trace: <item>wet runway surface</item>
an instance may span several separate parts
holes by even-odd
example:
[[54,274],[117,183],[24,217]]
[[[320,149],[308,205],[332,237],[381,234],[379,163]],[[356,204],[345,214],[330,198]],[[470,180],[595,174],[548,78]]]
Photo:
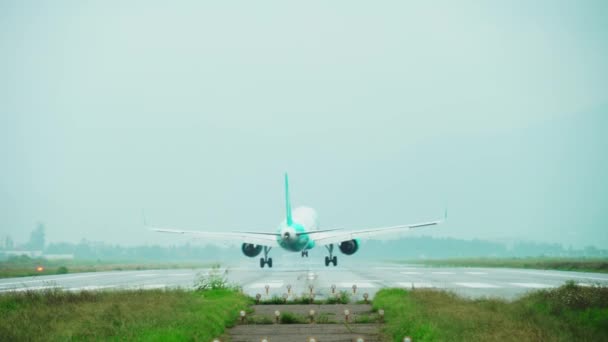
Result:
[[[259,294],[264,298],[283,295],[290,292],[290,296],[310,295],[311,289],[317,300],[331,295],[333,284],[336,291],[348,291],[353,294],[353,285],[357,286],[355,296],[362,300],[363,293],[368,293],[371,298],[379,289],[388,287],[411,288],[433,288],[448,289],[462,295],[473,297],[490,296],[511,299],[530,290],[557,287],[569,280],[584,286],[596,284],[608,287],[608,274],[500,268],[474,268],[430,267],[377,262],[373,263],[345,262],[337,267],[325,267],[321,262],[304,259],[285,258],[284,264],[276,260],[273,269],[260,269],[254,260],[245,260],[241,263],[220,268],[219,272],[227,278],[228,282],[242,287],[244,292],[252,296]],[[207,269],[186,269],[102,272],[0,279],[0,293],[11,291],[40,290],[58,287],[69,291],[91,290],[181,288],[191,289],[199,277],[207,277],[212,270]]]

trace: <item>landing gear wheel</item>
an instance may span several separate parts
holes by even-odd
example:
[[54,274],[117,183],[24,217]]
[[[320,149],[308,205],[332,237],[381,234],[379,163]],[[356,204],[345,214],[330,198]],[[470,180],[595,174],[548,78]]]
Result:
[[302,257],[308,257],[308,251],[302,251],[301,254]]
[[264,257],[262,258],[260,258],[260,267],[263,268],[264,268],[265,265],[268,265],[269,268],[272,268],[272,258],[268,258],[268,254],[271,249],[271,247],[264,246]]
[[334,266],[337,266],[337,256],[333,256],[333,253],[334,245],[332,244],[325,246],[329,253],[329,256],[326,256],[325,259],[325,263],[326,267],[329,266],[330,263],[333,263]]

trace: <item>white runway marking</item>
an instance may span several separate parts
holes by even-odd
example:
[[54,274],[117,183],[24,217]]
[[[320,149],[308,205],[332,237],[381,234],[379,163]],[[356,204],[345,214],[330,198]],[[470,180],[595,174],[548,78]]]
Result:
[[87,286],[74,288],[70,288],[67,290],[72,291],[87,291],[98,290],[102,289],[113,288],[117,286],[115,285],[101,285],[99,286],[95,285],[90,285],[92,286]]
[[279,288],[283,287],[284,282],[270,282],[266,283],[254,283],[246,287],[253,289],[265,289],[265,286],[268,285],[270,289],[271,288]]
[[532,288],[540,289],[543,288],[551,288],[555,287],[555,286],[547,284],[535,283],[508,283],[519,287]]
[[135,274],[136,277],[150,277],[157,276],[160,274],[155,274],[155,273],[153,274]]
[[443,271],[440,271],[436,272],[432,272],[432,274],[439,275],[453,275],[456,273],[452,272]]
[[401,274],[410,275],[418,275],[421,273],[419,272],[400,272]]
[[61,287],[55,286],[36,286],[32,287],[24,287],[18,288],[6,289],[0,290],[0,292],[17,292],[34,291],[50,289],[61,289]]
[[436,286],[430,283],[414,282],[401,282],[397,283],[399,287],[408,288],[408,289],[415,288],[435,288]]
[[455,284],[463,287],[474,288],[499,288],[501,287],[496,285],[484,283],[468,282],[456,282],[458,283],[453,283]]
[[169,276],[192,276],[195,274],[189,273],[178,273],[174,274],[169,274]]
[[168,285],[166,284],[147,284],[143,285],[137,286],[134,288],[149,289],[159,289],[168,287]]
[[485,272],[465,272],[466,274],[473,275],[487,275],[487,273]]
[[577,283],[578,286],[589,287],[593,287],[591,286],[598,287],[606,287],[606,284],[592,283],[580,283],[581,282]]
[[576,278],[577,279],[586,279],[604,281],[608,281],[608,277],[603,278],[597,277],[588,276],[584,276],[569,274],[559,274],[547,272],[537,271],[529,271],[509,270],[505,270],[508,272],[519,273],[537,275],[545,276],[558,277],[568,278],[572,279]]
[[27,283],[40,282],[46,282],[59,281],[75,279],[82,278],[98,277],[104,275],[102,274],[94,274],[90,275],[70,276],[55,278],[46,279],[48,278],[42,278],[38,279],[21,281],[17,282],[5,283],[0,283],[0,286],[11,285],[18,285]]
[[337,287],[344,288],[352,288],[353,285],[356,285],[358,289],[359,288],[374,288],[378,286],[368,282],[342,282],[337,284],[336,283]]

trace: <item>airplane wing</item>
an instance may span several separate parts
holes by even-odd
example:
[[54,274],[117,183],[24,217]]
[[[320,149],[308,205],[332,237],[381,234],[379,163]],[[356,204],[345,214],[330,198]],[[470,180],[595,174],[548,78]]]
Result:
[[412,224],[381,227],[353,230],[336,230],[324,232],[314,235],[314,239],[315,243],[322,245],[337,244],[346,241],[356,239],[368,239],[372,240],[377,237],[384,235],[397,233],[419,228],[437,225],[443,222],[447,219],[447,210],[444,219],[440,220]]
[[231,242],[246,243],[257,245],[274,247],[278,245],[277,241],[277,237],[279,234],[272,233],[250,232],[211,232],[199,231],[181,230],[161,228],[150,228],[150,230],[163,233],[182,234],[206,240]]

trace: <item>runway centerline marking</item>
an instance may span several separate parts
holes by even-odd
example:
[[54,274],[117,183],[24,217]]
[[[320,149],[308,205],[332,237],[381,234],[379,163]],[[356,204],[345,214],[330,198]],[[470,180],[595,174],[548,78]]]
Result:
[[454,272],[442,271],[438,271],[436,272],[432,272],[432,274],[437,275],[452,275],[456,274]]
[[453,284],[458,285],[463,287],[474,288],[500,288],[501,286],[490,284],[485,283],[467,282],[456,282]]
[[422,273],[418,272],[400,272],[401,274],[410,275],[418,275]]
[[487,275],[487,273],[485,272],[478,272],[474,271],[476,272],[470,271],[472,272],[465,272],[466,274],[473,275]]

